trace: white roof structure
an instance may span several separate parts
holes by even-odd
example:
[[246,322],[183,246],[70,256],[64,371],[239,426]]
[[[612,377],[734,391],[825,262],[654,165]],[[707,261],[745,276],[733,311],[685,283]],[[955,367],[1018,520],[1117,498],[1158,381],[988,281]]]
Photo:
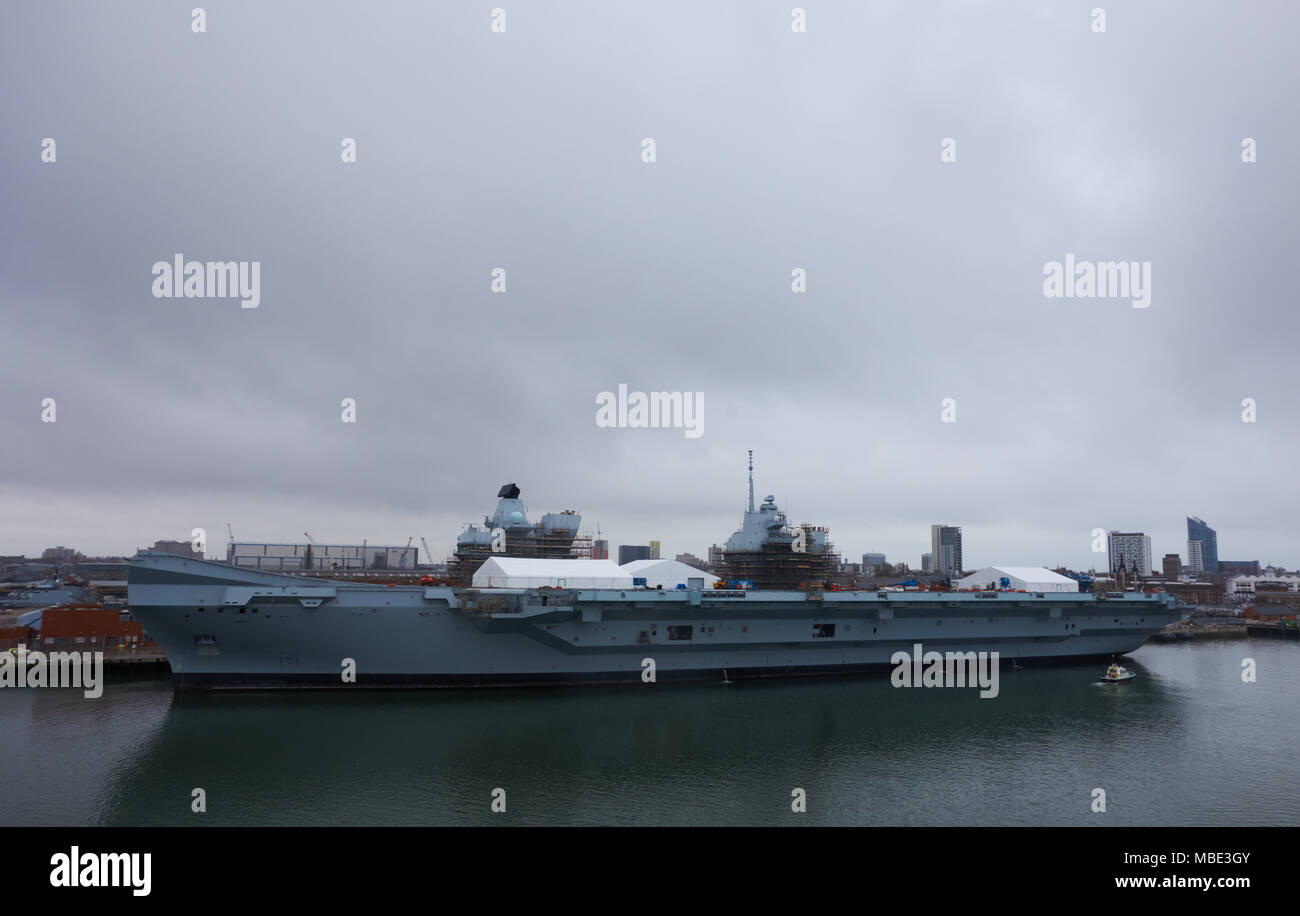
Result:
[[533,588],[546,586],[576,588],[632,588],[632,576],[612,560],[519,558],[515,557],[492,557],[485,561],[471,578],[475,588]]
[[977,571],[953,582],[954,588],[983,588],[992,583],[995,588],[1000,587],[1001,578],[1009,578],[1012,589],[1023,589],[1027,591],[1050,592],[1075,592],[1079,590],[1077,581],[1040,567],[998,566],[990,566]]
[[1242,575],[1231,576],[1228,582],[1229,589],[1235,592],[1244,591],[1253,592],[1258,582],[1273,582],[1286,584],[1291,591],[1296,591],[1300,581],[1300,576],[1290,575]]
[[719,581],[718,577],[684,563],[671,559],[642,559],[623,564],[620,568],[633,577],[644,577],[648,588],[675,589],[678,584],[687,585],[690,578],[702,578],[704,588],[711,589],[714,583]]

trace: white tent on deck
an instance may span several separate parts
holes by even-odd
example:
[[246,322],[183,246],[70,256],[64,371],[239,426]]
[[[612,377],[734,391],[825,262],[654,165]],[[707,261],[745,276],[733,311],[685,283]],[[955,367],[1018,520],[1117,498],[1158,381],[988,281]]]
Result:
[[585,589],[596,588],[632,588],[632,576],[611,560],[522,558],[514,557],[492,557],[485,561],[473,575],[472,583],[475,588],[532,588],[549,586]]
[[1010,582],[1010,588],[1038,592],[1075,592],[1079,590],[1077,581],[1040,567],[990,566],[953,581],[954,588],[986,588],[991,584],[996,589],[1001,587],[1001,578],[1007,578]]
[[647,587],[652,588],[675,589],[678,584],[685,586],[690,578],[702,578],[704,589],[711,589],[714,583],[719,581],[718,577],[674,559],[642,559],[623,564],[620,568],[635,578],[645,578]]

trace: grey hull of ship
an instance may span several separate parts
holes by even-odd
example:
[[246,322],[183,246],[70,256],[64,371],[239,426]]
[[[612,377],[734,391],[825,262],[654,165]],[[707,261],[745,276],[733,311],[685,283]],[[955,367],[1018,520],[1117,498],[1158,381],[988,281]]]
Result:
[[[1046,661],[1108,657],[1133,651],[1166,625],[1184,617],[1165,596],[1138,595],[1099,601],[1089,595],[1000,593],[981,598],[972,593],[829,592],[816,601],[802,593],[615,590],[460,590],[336,582],[254,572],[209,562],[145,555],[132,564],[129,597],[133,613],[167,654],[178,686],[200,688],[467,686],[641,682],[649,658],[657,681],[760,677],[846,673],[890,668],[898,651],[997,652],[1003,660]],[[355,669],[355,682],[342,676]]]

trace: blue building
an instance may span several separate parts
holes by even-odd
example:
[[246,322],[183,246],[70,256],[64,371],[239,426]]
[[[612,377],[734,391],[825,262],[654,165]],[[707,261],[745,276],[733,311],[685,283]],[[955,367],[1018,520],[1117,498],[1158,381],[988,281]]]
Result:
[[[1187,517],[1188,564],[1194,572],[1219,573],[1219,565],[1217,549],[1217,533],[1198,517]],[[1195,562],[1199,557],[1200,564],[1198,569]]]

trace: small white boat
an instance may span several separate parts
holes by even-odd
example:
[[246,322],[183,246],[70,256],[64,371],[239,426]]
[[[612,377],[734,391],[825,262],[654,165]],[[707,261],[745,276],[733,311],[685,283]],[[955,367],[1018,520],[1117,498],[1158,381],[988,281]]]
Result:
[[1131,671],[1120,665],[1113,663],[1109,665],[1106,673],[1098,680],[1105,683],[1116,683],[1126,681],[1136,677],[1136,672]]

